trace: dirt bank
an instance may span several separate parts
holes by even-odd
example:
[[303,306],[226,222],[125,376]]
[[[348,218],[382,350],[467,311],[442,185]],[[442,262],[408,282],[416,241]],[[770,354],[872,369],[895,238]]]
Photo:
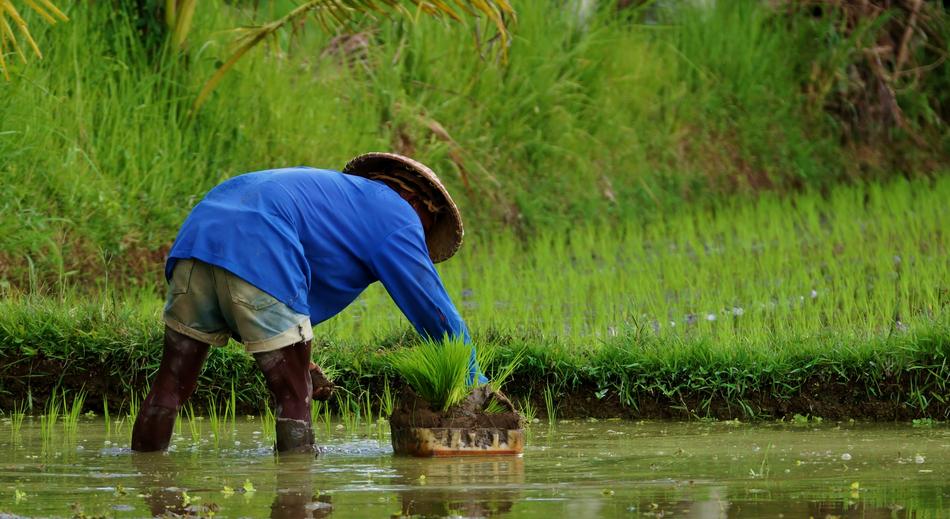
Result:
[[[465,429],[484,428],[517,429],[522,428],[522,419],[509,399],[503,395],[493,391],[487,385],[474,390],[465,401],[445,411],[433,409],[428,402],[417,396],[410,388],[406,387],[400,392],[398,405],[389,420],[394,428],[422,427],[431,428],[461,428]],[[486,408],[493,399],[500,405],[502,412],[486,412]]]

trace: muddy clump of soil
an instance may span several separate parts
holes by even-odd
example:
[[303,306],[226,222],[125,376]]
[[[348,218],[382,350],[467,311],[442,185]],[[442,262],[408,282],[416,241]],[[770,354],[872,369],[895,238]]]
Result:
[[[400,394],[397,405],[390,418],[390,423],[393,428],[409,428],[413,427],[432,428],[455,428],[468,429],[481,428],[522,429],[523,419],[509,399],[499,392],[494,391],[486,385],[474,389],[464,401],[444,411],[433,409],[429,403],[420,397],[410,387],[405,387]],[[486,408],[493,399],[500,404],[501,412],[486,413]]]

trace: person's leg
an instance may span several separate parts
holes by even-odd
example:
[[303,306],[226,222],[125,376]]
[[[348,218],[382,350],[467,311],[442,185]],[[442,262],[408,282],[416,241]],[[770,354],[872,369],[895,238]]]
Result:
[[168,446],[178,412],[181,407],[194,392],[201,369],[209,353],[210,345],[177,332],[166,325],[165,331],[163,355],[158,372],[152,384],[150,392],[143,403],[133,428],[131,448],[135,451],[145,452],[163,450]]
[[314,452],[314,437],[311,422],[311,404],[312,384],[310,372],[310,341],[306,340],[279,349],[253,354],[264,375],[267,385],[274,398],[276,405],[276,451],[281,452]]
[[133,428],[132,449],[136,451],[155,451],[167,448],[178,411],[195,390],[199,373],[209,352],[209,345],[225,345],[231,333],[220,314],[210,265],[194,259],[179,259],[176,263],[169,284],[168,296],[163,315],[165,324],[164,347],[159,370],[152,384],[151,389],[141,408]]
[[314,439],[310,417],[313,388],[310,367],[312,331],[309,315],[299,313],[267,293],[239,277],[223,269],[215,269],[216,286],[224,318],[240,338],[249,354],[253,355],[264,375],[266,383],[276,404],[276,450],[280,453],[314,451]]

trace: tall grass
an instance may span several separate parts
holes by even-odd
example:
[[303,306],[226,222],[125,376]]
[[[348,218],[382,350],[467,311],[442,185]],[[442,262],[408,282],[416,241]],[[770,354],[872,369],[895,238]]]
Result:
[[[131,285],[158,286],[162,251],[196,199],[217,183],[242,171],[297,164],[340,168],[351,155],[371,149],[396,149],[417,156],[438,170],[461,205],[472,237],[512,226],[521,230],[554,232],[574,227],[577,221],[636,224],[710,195],[828,185],[840,179],[891,176],[894,171],[852,167],[860,153],[840,148],[837,126],[800,93],[817,52],[851,55],[853,42],[826,39],[834,30],[831,20],[797,24],[759,2],[717,2],[705,9],[676,8],[652,23],[604,12],[581,23],[572,9],[543,1],[520,4],[507,65],[476,57],[466,30],[430,20],[356,23],[369,43],[363,56],[343,58],[328,49],[330,34],[302,31],[270,52],[253,52],[229,75],[193,121],[185,115],[199,87],[227,54],[228,28],[254,23],[248,12],[219,0],[199,3],[185,57],[153,57],[134,25],[106,3],[69,6],[70,21],[51,30],[32,24],[47,58],[12,68],[13,81],[0,83],[0,172],[5,180],[0,202],[0,286],[24,290],[80,285],[102,289]],[[941,164],[943,154],[919,150],[920,155],[935,155],[928,164]]]

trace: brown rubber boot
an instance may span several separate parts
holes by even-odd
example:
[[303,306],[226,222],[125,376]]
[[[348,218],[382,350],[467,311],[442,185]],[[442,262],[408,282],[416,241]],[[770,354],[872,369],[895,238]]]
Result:
[[312,380],[310,372],[310,341],[303,341],[277,350],[253,354],[264,375],[265,380],[276,404],[276,435],[277,439],[275,447],[278,453],[291,452],[314,452],[314,439],[311,423],[311,410]]
[[153,381],[151,389],[140,410],[133,428],[131,447],[133,451],[147,452],[167,449],[178,411],[195,390],[199,374],[210,349],[210,345],[181,334],[166,326],[165,330],[163,354],[158,373]]

